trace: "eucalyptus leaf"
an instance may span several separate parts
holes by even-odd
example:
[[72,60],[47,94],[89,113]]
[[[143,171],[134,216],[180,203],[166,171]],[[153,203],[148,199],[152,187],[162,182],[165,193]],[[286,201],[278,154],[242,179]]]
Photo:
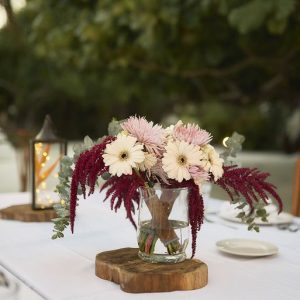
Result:
[[237,216],[237,218],[241,218],[245,217],[245,212],[240,212]]
[[257,232],[261,231],[259,230],[261,229],[257,226],[253,226],[255,227],[253,229]]
[[251,217],[249,217],[246,219],[246,223],[249,224],[253,223],[253,222],[255,218]]
[[110,173],[107,172],[103,174],[102,173],[101,177],[103,180],[107,180],[111,177]]
[[85,136],[84,141],[84,145],[86,148],[87,149],[92,148],[94,146],[94,142],[93,141],[89,136]]
[[237,206],[237,209],[242,209],[248,205],[246,202],[243,203]]
[[267,213],[265,209],[259,209],[256,211],[256,215],[259,217],[263,217],[267,215]]
[[224,160],[224,164],[226,165],[230,165],[237,164],[237,162],[235,162],[235,158],[236,158],[238,152],[242,151],[242,144],[244,143],[245,139],[246,138],[242,135],[236,132],[233,132],[233,134],[225,140],[224,139],[225,147],[223,151],[220,155]]
[[249,231],[253,229],[254,229],[255,223],[251,223],[248,227],[248,229]]
[[108,128],[108,133],[110,136],[114,136],[121,132],[122,130],[122,128],[120,124],[122,122],[115,119],[114,119],[109,123]]
[[65,156],[61,159],[61,163],[62,167],[69,166],[71,166],[73,163],[73,161],[71,157]]

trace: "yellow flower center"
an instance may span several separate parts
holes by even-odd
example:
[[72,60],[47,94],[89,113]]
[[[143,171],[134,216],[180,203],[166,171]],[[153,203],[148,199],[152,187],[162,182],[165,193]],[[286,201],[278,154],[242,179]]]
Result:
[[120,160],[124,161],[128,159],[129,157],[129,153],[126,151],[122,151],[119,155]]
[[187,164],[187,159],[185,155],[180,155],[177,157],[177,161],[179,165],[184,166]]

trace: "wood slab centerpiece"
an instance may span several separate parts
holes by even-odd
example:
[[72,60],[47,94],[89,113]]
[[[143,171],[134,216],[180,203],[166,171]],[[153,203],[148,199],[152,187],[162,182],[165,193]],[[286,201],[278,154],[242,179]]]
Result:
[[99,253],[96,257],[96,262],[95,266],[96,276],[116,283],[120,285],[121,290],[131,293],[141,293],[164,292],[190,290],[199,289],[207,285],[208,281],[208,268],[205,263],[195,259],[188,259],[180,263],[173,264],[163,263],[149,263],[142,260],[138,257],[138,248],[123,248],[115,250]]
[[26,222],[49,222],[53,219],[57,217],[56,213],[53,209],[33,210],[31,204],[22,204],[20,205],[14,205],[0,210],[0,218],[3,219],[10,220],[14,220]]

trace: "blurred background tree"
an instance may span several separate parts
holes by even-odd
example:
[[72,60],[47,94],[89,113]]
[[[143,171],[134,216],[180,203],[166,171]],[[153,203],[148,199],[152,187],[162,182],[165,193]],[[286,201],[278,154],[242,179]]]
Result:
[[0,125],[15,145],[19,145],[18,130],[27,130],[27,136],[38,130],[46,113],[50,113],[63,137],[77,140],[88,134],[95,138],[104,134],[108,123],[112,117],[122,119],[132,114],[144,115],[148,118],[167,123],[179,118],[195,121],[213,133],[216,143],[221,142],[223,137],[237,130],[247,137],[245,145],[246,149],[297,151],[300,144],[300,72],[300,6],[297,0],[155,0],[148,1],[132,0],[27,0],[24,8],[17,13],[13,11],[10,0],[0,0],[1,4],[7,15],[7,24],[0,30]]

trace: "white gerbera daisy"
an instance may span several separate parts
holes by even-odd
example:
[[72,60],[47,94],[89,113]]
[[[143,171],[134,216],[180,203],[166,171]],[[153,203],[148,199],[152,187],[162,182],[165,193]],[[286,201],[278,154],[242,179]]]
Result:
[[138,165],[139,169],[142,171],[150,170],[156,163],[157,161],[157,159],[155,155],[151,153],[145,152],[145,158],[143,162],[139,164]]
[[201,146],[202,153],[200,166],[206,171],[212,173],[215,181],[222,177],[223,173],[223,164],[224,160],[218,156],[220,155],[215,151],[214,147],[208,144],[202,147]]
[[166,151],[162,159],[162,165],[163,169],[167,174],[169,178],[177,180],[177,181],[182,183],[183,179],[188,180],[192,177],[189,171],[189,167],[192,165],[199,165],[200,161],[200,154],[199,147],[194,145],[189,144],[183,141],[176,141],[174,142],[169,142],[166,147]]
[[142,151],[143,145],[136,143],[137,139],[135,137],[119,134],[116,140],[109,144],[107,146],[104,152],[103,157],[105,165],[109,167],[109,173],[113,175],[117,175],[119,177],[124,174],[127,175],[132,175],[132,169],[137,167],[137,164],[142,163],[145,158],[144,152]]
[[223,167],[223,159],[219,158],[218,159],[218,160],[213,162],[211,167],[211,171],[214,177],[214,181],[216,181],[222,177],[224,172]]
[[166,128],[165,127],[164,134],[164,138],[167,143],[172,142],[174,142],[175,139],[173,133],[174,135],[174,130],[176,126],[180,126],[184,124],[183,123],[180,119],[175,125],[171,125]]

